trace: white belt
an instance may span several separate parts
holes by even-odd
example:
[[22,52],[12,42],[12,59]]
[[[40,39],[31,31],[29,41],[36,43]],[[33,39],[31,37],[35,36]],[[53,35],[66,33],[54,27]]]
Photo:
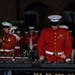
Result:
[[[45,53],[48,54],[53,55],[54,53],[55,52],[51,52],[46,50]],[[60,55],[64,53],[65,52],[57,52],[59,56]]]
[[14,58],[12,57],[3,56],[1,57],[0,58]]
[[19,46],[15,46],[15,49],[20,49],[20,47]]
[[0,49],[0,52],[13,52],[13,49],[10,50],[6,49]]
[[69,58],[67,58],[66,61],[67,62],[71,61],[71,59]]

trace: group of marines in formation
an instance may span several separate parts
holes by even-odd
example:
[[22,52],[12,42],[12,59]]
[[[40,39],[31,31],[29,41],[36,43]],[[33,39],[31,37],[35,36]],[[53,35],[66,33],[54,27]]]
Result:
[[15,56],[16,58],[16,56],[20,57],[21,55],[22,49],[24,49],[24,50],[29,52],[36,51],[38,55],[40,61],[42,61],[46,59],[46,61],[57,62],[61,62],[67,60],[65,61],[69,61],[71,60],[72,48],[73,37],[69,34],[68,29],[68,27],[66,26],[59,26],[60,20],[63,17],[59,15],[52,15],[47,18],[49,18],[51,22],[51,26],[50,28],[46,28],[42,30],[41,31],[39,38],[38,35],[38,31],[34,31],[34,27],[33,26],[29,26],[29,31],[24,33],[26,34],[23,36],[19,33],[21,32],[16,30],[17,28],[17,27],[12,25],[11,23],[7,22],[3,22],[1,23],[2,27],[2,30],[0,32],[0,58],[4,57],[3,56],[7,57],[5,56],[9,57],[10,56]]

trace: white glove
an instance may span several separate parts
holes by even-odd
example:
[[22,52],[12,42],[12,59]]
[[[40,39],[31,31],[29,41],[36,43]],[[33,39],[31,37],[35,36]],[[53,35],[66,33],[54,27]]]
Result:
[[34,49],[33,48],[33,46],[29,46],[30,50]]
[[12,34],[16,37],[16,38],[18,42],[21,38],[16,34]]
[[33,46],[37,46],[36,42]]

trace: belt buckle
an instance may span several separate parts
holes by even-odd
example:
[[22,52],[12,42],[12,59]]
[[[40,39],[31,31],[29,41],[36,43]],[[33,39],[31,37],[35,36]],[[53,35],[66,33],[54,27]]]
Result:
[[6,49],[3,49],[3,52],[6,52]]
[[58,52],[54,52],[54,55],[57,56],[58,56]]

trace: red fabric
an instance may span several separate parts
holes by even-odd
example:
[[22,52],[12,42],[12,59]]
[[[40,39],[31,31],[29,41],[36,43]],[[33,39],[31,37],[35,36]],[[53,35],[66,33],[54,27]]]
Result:
[[2,46],[2,49],[13,49],[16,42],[16,40],[15,36],[14,36],[11,34],[7,34],[6,39]]
[[[33,35],[28,34],[26,36],[25,34],[24,41],[24,45],[27,47],[29,47],[30,38],[32,38],[32,45],[37,44],[37,42],[38,38],[36,34],[31,34]],[[37,46],[34,46],[33,49],[36,50],[37,48]]]
[[[53,52],[60,52],[64,51],[64,53],[66,56],[66,57],[70,56],[71,58],[72,46],[72,39],[71,41],[70,36],[67,30],[62,28],[63,29],[59,28],[55,31],[51,28],[45,28],[47,29],[43,29],[41,32],[40,37],[39,37],[37,46],[38,50],[38,55],[41,56],[45,54],[45,50],[47,50]],[[51,58],[53,59],[55,57]],[[49,59],[48,57],[47,61]],[[55,60],[56,59],[54,59],[54,60]]]
[[56,62],[54,61],[59,62],[64,62],[66,60],[64,59],[59,56],[55,56],[47,54],[46,53],[46,57],[47,61]]
[[19,49],[15,49],[14,55],[16,56],[20,56],[21,54],[21,50]]
[[[11,34],[7,34],[6,37],[6,39],[2,45],[1,49],[8,49],[9,50],[14,49],[15,43],[16,45],[16,40],[15,36],[14,36]],[[12,52],[5,52],[3,53],[7,55],[12,54]]]
[[24,36],[18,35],[20,38],[19,42],[18,40],[17,42],[15,46],[15,47],[19,47],[20,48],[15,48],[15,53],[14,51],[15,56],[20,56],[21,55],[21,51],[20,47],[23,43],[24,42],[23,37]]

